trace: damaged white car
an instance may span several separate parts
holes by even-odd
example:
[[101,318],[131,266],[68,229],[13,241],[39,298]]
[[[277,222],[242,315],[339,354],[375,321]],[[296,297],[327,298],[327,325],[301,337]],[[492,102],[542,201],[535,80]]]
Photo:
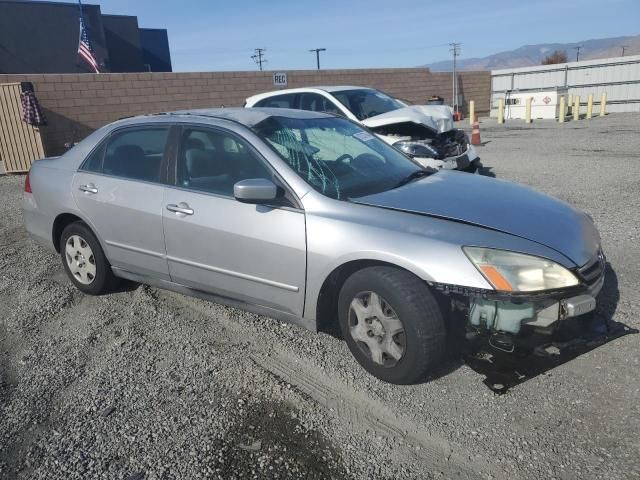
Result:
[[397,148],[427,169],[455,169],[475,173],[481,166],[480,159],[464,131],[454,128],[452,109],[445,105],[411,105],[372,88],[352,86],[330,86],[328,87],[311,87],[281,90],[260,94],[247,98],[245,107],[254,107],[289,108],[338,114],[357,122],[371,129],[383,140]]

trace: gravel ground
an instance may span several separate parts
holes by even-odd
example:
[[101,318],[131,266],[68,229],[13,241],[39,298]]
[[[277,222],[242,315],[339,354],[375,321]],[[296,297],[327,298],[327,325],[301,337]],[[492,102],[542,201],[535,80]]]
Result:
[[11,479],[318,478],[494,478],[621,479],[640,478],[640,362],[639,335],[629,334],[640,327],[640,241],[640,115],[622,114],[562,125],[539,121],[527,127],[521,122],[500,126],[489,120],[482,121],[482,147],[478,148],[487,174],[528,184],[590,212],[599,226],[609,263],[607,281],[595,319],[579,329],[579,341],[556,338],[554,344],[525,359],[483,354],[452,362],[438,377],[420,385],[405,387],[386,385],[367,375],[352,359],[345,344],[338,339],[226,307],[143,286],[128,286],[109,296],[87,297],[75,290],[65,278],[59,258],[39,248],[26,236],[19,211],[23,177],[0,176],[0,428],[0,478]]

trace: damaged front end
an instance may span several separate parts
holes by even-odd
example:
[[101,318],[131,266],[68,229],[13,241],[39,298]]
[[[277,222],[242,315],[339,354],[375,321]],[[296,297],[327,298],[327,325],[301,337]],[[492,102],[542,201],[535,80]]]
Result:
[[467,134],[462,130],[453,128],[453,121],[449,107],[440,106],[417,106],[406,108],[369,118],[362,121],[381,138],[415,160],[424,167],[438,170],[443,169],[454,169],[474,172],[480,165],[478,156],[474,148],[469,142]]
[[490,291],[461,288],[443,285],[435,285],[436,289],[450,297],[453,310],[463,314],[466,320],[467,328],[471,333],[489,337],[489,342],[492,346],[501,350],[512,351],[516,337],[526,330],[545,335],[550,335],[556,332],[563,320],[587,314],[596,309],[596,298],[603,286],[605,274],[605,259],[600,251],[590,262],[573,272],[580,280],[580,284],[574,288],[528,294],[513,294]]

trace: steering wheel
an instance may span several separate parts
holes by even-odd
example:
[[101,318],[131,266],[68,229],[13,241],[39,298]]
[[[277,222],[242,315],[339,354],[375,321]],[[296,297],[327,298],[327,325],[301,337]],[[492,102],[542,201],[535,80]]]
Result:
[[367,116],[367,118],[369,118],[379,115],[379,112],[375,111],[370,111]]
[[345,164],[350,164],[354,159],[352,156],[352,155],[346,153],[341,155],[335,160],[337,161],[335,162],[347,165]]

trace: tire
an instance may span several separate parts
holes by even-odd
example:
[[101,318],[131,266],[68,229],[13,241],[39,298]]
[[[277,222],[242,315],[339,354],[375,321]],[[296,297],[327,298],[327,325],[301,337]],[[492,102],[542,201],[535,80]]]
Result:
[[477,159],[472,162],[465,168],[461,171],[473,174],[481,174],[482,169],[482,165],[479,159]]
[[435,299],[424,282],[409,272],[395,267],[378,266],[365,268],[354,273],[346,280],[339,294],[338,307],[340,328],[351,352],[363,368],[382,381],[394,384],[412,384],[423,380],[442,363],[446,346],[446,333],[442,313]]
[[76,287],[83,292],[90,295],[100,295],[110,291],[117,285],[117,279],[113,274],[109,263],[98,241],[92,231],[82,222],[75,222],[70,224],[63,230],[60,240],[60,255],[67,275]]

